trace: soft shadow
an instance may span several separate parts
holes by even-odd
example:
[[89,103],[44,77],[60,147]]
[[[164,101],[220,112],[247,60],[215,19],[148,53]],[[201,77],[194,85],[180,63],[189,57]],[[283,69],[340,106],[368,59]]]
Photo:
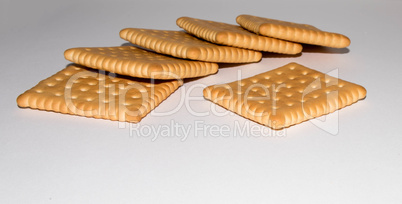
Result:
[[[77,63],[70,62],[72,63],[68,63],[66,66],[66,67],[70,66],[75,65],[75,66],[84,67],[84,66],[76,64]],[[86,67],[85,66],[85,68],[86,68]]]
[[349,53],[350,50],[347,48],[333,48],[321,46],[305,44],[302,44],[303,48],[302,52],[311,53],[329,53],[340,54],[344,54]]
[[302,53],[294,54],[284,54],[276,53],[266,52],[262,52],[262,58],[294,58],[299,57],[303,54]]
[[[230,68],[244,65],[248,64],[252,64],[250,63],[218,63],[219,67],[219,69],[226,68]],[[257,61],[256,63],[258,63]]]
[[129,46],[140,47],[138,46],[128,42],[121,44],[121,46]]

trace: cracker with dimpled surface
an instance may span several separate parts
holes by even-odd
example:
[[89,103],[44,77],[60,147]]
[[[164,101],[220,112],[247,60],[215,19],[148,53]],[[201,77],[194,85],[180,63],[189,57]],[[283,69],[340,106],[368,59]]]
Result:
[[233,63],[242,63],[257,62],[261,60],[262,56],[261,52],[226,46],[217,45],[197,38],[185,32],[181,31],[151,30],[153,29],[126,28],[120,31],[120,37],[134,44],[156,52],[169,55],[180,58],[210,62]]
[[331,47],[336,48],[344,48],[350,45],[350,39],[346,36],[341,34],[323,31],[313,26],[306,24],[301,24],[278,20],[260,17],[249,15],[239,15],[236,19],[237,23],[241,25],[244,28],[255,33],[262,35],[285,40],[302,43],[316,45]]
[[107,119],[115,121],[138,122],[163,101],[183,83],[177,80],[170,80],[156,81],[152,79],[142,79],[119,76],[115,77],[90,69],[75,65],[71,65],[52,76],[40,82],[35,86],[21,95],[17,99],[17,103],[19,107],[36,109],[89,117]]
[[174,58],[148,51],[132,46],[122,46],[120,47],[104,47],[82,48],[72,48],[65,51],[64,55],[66,59],[78,64],[88,67],[107,71],[123,75],[143,78],[166,79],[179,79],[204,76],[218,72],[218,65],[214,63],[194,61]]
[[269,52],[279,53],[284,54],[296,54],[302,52],[302,46],[299,44],[277,39],[259,35],[248,31],[242,28],[241,26],[224,23],[193,18],[187,17],[182,17],[176,20],[177,25],[185,30],[190,33],[198,37],[213,43],[260,51]]
[[303,66],[296,63],[291,63],[282,67],[248,78],[226,84],[210,86],[204,89],[204,97],[213,102],[246,118],[272,128],[273,129],[282,129],[302,122],[317,117],[330,113],[356,102],[366,97],[366,91],[362,86],[342,80]]

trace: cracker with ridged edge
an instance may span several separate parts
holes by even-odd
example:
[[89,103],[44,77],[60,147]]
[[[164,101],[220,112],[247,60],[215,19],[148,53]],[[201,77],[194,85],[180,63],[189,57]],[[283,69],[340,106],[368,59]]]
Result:
[[226,84],[210,86],[204,89],[204,97],[213,102],[248,119],[269,127],[273,129],[280,129],[294,125],[310,119],[330,113],[352,104],[366,96],[366,91],[362,86],[333,77],[327,75],[318,71],[308,68],[296,63],[291,63],[282,67],[248,78]]
[[151,29],[127,28],[120,31],[120,37],[134,44],[156,52],[169,55],[180,58],[188,59],[211,62],[232,63],[242,63],[257,62],[261,60],[262,56],[261,52],[226,46],[217,45],[197,38],[185,32],[181,31],[151,30]]
[[148,51],[132,46],[123,46],[119,47],[104,47],[82,48],[72,48],[65,51],[64,55],[66,59],[78,64],[88,67],[107,71],[123,75],[143,78],[166,79],[178,79],[204,76],[216,73],[218,70],[218,66],[216,63],[204,62],[180,59],[167,56]]
[[259,35],[248,31],[244,29],[240,26],[219,22],[199,19],[187,17],[182,17],[176,20],[177,25],[185,30],[190,33],[198,37],[213,43],[249,49],[260,51],[269,52],[279,53],[284,54],[299,54],[302,50],[302,46],[299,44],[277,39]]
[[54,75],[40,82],[35,86],[21,95],[17,99],[17,103],[19,107],[36,109],[96,118],[107,119],[115,121],[138,122],[170,95],[182,84],[182,80],[170,80],[156,81],[152,79],[144,79],[115,76],[76,65],[70,65]]
[[331,47],[336,48],[344,48],[350,45],[350,39],[346,36],[341,34],[323,31],[311,25],[305,24],[301,24],[278,20],[260,17],[249,15],[239,15],[236,19],[237,23],[241,25],[244,28],[255,33],[262,35],[295,42],[316,45]]

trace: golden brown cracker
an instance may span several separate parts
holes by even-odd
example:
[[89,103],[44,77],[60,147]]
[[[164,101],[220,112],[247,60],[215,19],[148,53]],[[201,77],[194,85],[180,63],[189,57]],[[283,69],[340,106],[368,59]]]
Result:
[[178,79],[204,76],[218,72],[218,65],[215,63],[203,62],[174,58],[148,51],[132,46],[122,46],[120,47],[104,47],[82,48],[72,48],[65,51],[64,55],[66,59],[78,64],[97,69],[104,70],[115,73],[135,77],[161,79]]
[[176,20],[177,25],[185,30],[190,33],[198,37],[213,43],[260,51],[268,52],[272,52],[284,54],[296,54],[302,52],[302,46],[299,44],[277,39],[263,36],[255,34],[244,29],[240,26],[224,23],[193,18],[187,17],[182,17]]
[[204,97],[219,105],[244,117],[274,129],[281,129],[317,117],[330,113],[356,102],[366,97],[366,91],[362,86],[329,76],[325,74],[296,63],[291,63],[282,67],[248,78],[226,84],[211,86],[204,89]]
[[308,44],[324,46],[336,48],[344,48],[350,45],[350,39],[346,36],[341,34],[323,31],[313,26],[306,24],[301,24],[289,22],[266,18],[249,15],[239,15],[236,20],[242,27],[248,30],[258,34],[275,38],[296,42]]
[[180,58],[210,62],[233,63],[240,63],[257,62],[261,60],[262,56],[260,52],[226,46],[222,46],[210,43],[206,41],[197,38],[182,31],[170,31],[133,28],[125,28],[120,33],[120,37],[134,44],[156,52],[169,55]]
[[177,80],[169,80],[157,81],[150,79],[142,79],[119,76],[115,77],[76,65],[71,65],[52,76],[40,82],[35,86],[18,97],[17,102],[18,106],[22,107],[82,116],[89,117],[107,119],[117,121],[138,122],[163,101],[180,86],[182,82]]

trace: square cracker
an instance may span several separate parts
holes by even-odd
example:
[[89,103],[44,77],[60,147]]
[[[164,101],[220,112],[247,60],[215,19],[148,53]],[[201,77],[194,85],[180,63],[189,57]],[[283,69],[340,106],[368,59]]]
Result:
[[300,24],[289,22],[266,18],[248,15],[240,15],[235,19],[241,26],[248,30],[261,35],[282,39],[294,42],[316,45],[331,47],[336,48],[342,48],[346,47],[350,45],[350,39],[347,37],[341,34],[323,31],[313,26],[306,24]]
[[218,72],[218,65],[215,63],[203,62],[180,59],[166,56],[131,46],[122,46],[120,47],[106,47],[84,48],[72,48],[65,51],[64,55],[66,59],[78,64],[97,69],[104,70],[115,73],[135,77],[161,79],[179,79],[204,76]]
[[210,43],[206,41],[197,38],[182,31],[171,31],[157,30],[133,28],[128,28],[121,30],[120,37],[134,44],[156,52],[169,55],[180,58],[188,59],[211,62],[232,63],[240,63],[257,62],[261,60],[262,56],[260,52],[249,50],[226,46],[222,46]]
[[177,25],[185,30],[190,33],[198,37],[213,43],[249,49],[260,51],[280,53],[283,54],[296,54],[302,52],[302,46],[299,44],[277,39],[259,35],[255,34],[244,29],[241,26],[224,23],[193,18],[187,17],[182,17],[176,20]]
[[336,78],[306,67],[296,63],[291,63],[282,67],[248,78],[226,84],[211,86],[204,89],[204,97],[219,105],[244,117],[274,129],[281,129],[317,117],[330,113],[356,102],[366,97],[366,90],[361,86]]
[[117,121],[138,122],[157,106],[180,86],[182,82],[177,80],[163,81],[155,81],[150,79],[146,79],[115,77],[75,65],[71,65],[52,76],[40,82],[35,86],[18,97],[17,102],[18,106],[75,115],[97,118],[107,119]]

